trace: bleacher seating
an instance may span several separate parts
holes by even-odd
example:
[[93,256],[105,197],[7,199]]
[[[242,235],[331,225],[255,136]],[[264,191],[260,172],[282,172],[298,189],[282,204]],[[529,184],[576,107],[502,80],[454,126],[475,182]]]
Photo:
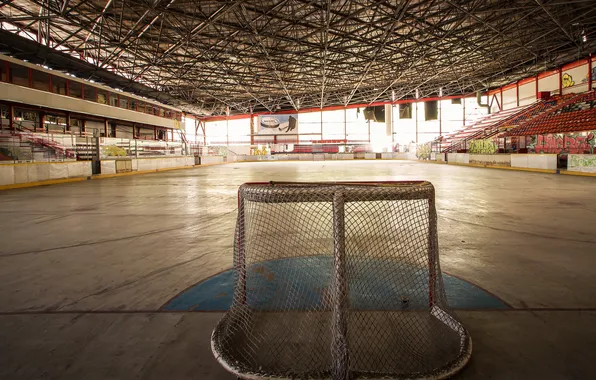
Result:
[[545,115],[556,111],[574,103],[579,96],[575,94],[567,94],[561,96],[557,95],[545,100],[539,100],[529,105],[505,110],[492,114],[465,128],[443,137],[440,141],[440,150],[443,152],[452,152],[466,149],[470,140],[485,139],[494,137],[505,132],[503,135],[512,136],[511,132],[531,123]]
[[587,131],[596,129],[596,91],[591,91],[586,93],[569,95],[564,102],[560,102],[557,106],[549,109],[524,123],[520,123],[520,125],[504,134],[502,137],[535,135],[555,133],[565,133]]
[[449,134],[443,136],[438,140],[440,151],[445,153],[452,152],[465,148],[469,140],[483,138],[498,132],[500,127],[510,125],[513,120],[523,115],[529,108],[533,108],[538,102],[528,106],[523,106],[510,109],[504,110],[490,114],[478,120],[474,123]]

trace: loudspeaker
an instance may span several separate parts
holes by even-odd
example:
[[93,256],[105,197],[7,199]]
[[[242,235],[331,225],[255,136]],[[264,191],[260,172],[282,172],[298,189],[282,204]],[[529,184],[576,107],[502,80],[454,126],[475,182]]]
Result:
[[385,107],[383,106],[376,106],[372,107],[366,107],[363,112],[364,114],[365,120],[370,120],[376,122],[385,122]]
[[385,121],[385,106],[383,105],[381,106],[375,106],[374,108],[375,120],[378,122],[384,123]]
[[375,116],[375,112],[374,107],[366,107],[363,111],[364,116],[365,120],[369,120],[376,121]]
[[425,111],[425,119],[426,121],[431,120],[437,120],[438,118],[438,101],[428,101],[424,103]]

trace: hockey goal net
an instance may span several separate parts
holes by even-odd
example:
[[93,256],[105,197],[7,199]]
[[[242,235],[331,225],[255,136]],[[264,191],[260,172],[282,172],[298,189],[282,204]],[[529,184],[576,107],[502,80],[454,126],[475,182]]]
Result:
[[438,257],[437,221],[433,186],[427,182],[387,182],[383,183],[262,183],[242,185],[239,190],[238,216],[234,244],[235,282],[233,304],[214,330],[212,337],[212,349],[219,362],[229,371],[242,378],[331,378],[335,379],[370,378],[414,378],[435,379],[448,377],[463,367],[471,355],[471,338],[447,304]]

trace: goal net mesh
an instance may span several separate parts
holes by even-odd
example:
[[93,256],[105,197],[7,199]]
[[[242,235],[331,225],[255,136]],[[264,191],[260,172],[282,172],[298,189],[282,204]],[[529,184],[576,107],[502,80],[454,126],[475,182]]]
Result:
[[375,378],[443,378],[451,375],[464,366],[471,354],[471,339],[447,303],[439,262],[434,187],[428,182],[393,182],[389,183],[285,183],[247,184],[240,186],[238,215],[234,244],[235,285],[232,305],[212,334],[212,349],[219,362],[230,372],[244,378],[320,378],[349,379],[358,377]]

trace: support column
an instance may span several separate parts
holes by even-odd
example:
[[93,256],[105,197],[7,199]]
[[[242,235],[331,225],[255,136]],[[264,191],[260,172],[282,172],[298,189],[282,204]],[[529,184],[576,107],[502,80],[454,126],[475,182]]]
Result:
[[254,126],[254,116],[251,111],[250,116],[250,144],[253,145],[254,145],[254,133],[255,135]]
[[560,68],[558,69],[559,87],[559,95],[562,95],[563,86],[562,85],[562,68]]
[[519,89],[519,81],[517,81],[516,84],[516,106],[518,107],[520,106]]
[[13,134],[15,133],[14,116],[14,107],[11,103],[9,106],[8,114],[9,120],[9,129]]
[[418,137],[418,98],[415,103],[415,141],[417,145],[419,140]]
[[71,116],[70,112],[67,112],[66,115],[66,121],[65,132],[69,132],[71,129]]
[[395,138],[394,140],[395,132],[395,127],[394,110],[396,105],[392,101],[391,106],[391,126],[390,130],[391,134],[391,142],[392,152],[396,151],[395,150]]
[[344,144],[347,144],[347,110],[345,106],[344,109]]
[[109,124],[108,119],[105,119],[104,122],[104,136],[107,137],[108,137],[108,132]]
[[466,99],[464,96],[462,99],[462,108],[463,112],[462,125],[465,126],[466,118],[466,110],[465,112],[466,106]]
[[441,99],[440,97],[438,101],[439,113],[439,136],[442,137],[442,104]]
[[343,193],[340,191],[334,194],[333,203],[333,223],[334,245],[334,259],[332,293],[333,300],[332,323],[332,379],[349,379],[349,361],[348,338],[348,285],[346,275],[345,231],[345,219],[344,198]]
[[[80,130],[80,134],[81,136],[85,135],[86,131],[86,119],[82,119],[81,124]],[[134,128],[133,130],[133,138],[134,136]]]
[[39,132],[37,131],[45,132],[45,118],[46,116],[44,111],[40,111],[39,114],[39,121],[38,123],[34,125],[34,132]]
[[319,136],[319,140],[323,140],[323,110],[321,107],[321,114],[320,112],[321,118],[321,135]]
[[593,83],[592,74],[593,66],[591,53],[590,56],[588,58],[588,91],[591,91]]

